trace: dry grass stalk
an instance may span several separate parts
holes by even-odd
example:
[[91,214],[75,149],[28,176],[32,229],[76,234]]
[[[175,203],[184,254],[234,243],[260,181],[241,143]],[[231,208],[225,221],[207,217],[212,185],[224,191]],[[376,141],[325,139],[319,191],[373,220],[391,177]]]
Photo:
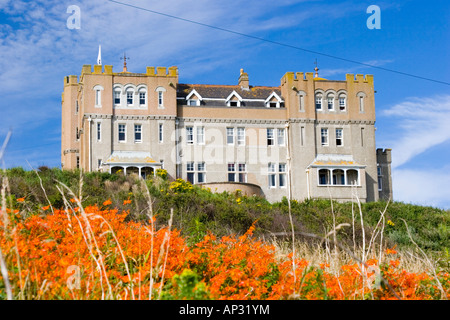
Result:
[[[83,236],[90,252],[91,256],[96,263],[100,273],[103,271],[103,276],[99,277],[102,283],[104,275],[108,289],[108,294],[106,298],[102,289],[102,299],[108,298],[109,299],[113,298],[111,285],[110,285],[105,266],[104,261],[103,255],[99,247],[96,239],[90,224],[88,215],[86,213],[81,203],[82,179],[80,182],[80,196],[77,197],[68,186],[61,182],[59,182],[68,192],[75,200],[78,205],[80,213],[85,225],[84,228],[77,216],[74,209],[72,211],[74,216],[77,220],[80,226],[81,230],[84,230]],[[65,202],[68,202],[63,192],[63,197]],[[98,257],[93,253],[95,247]]]
[[442,300],[442,296],[445,300],[447,300],[447,296],[444,290],[440,281],[437,276],[436,269],[434,265],[430,260],[427,255],[417,244],[413,239],[411,234],[409,230],[407,222],[404,219],[400,218],[404,223],[406,227],[408,235],[411,241],[421,253],[424,256],[425,260],[429,266],[437,283],[437,285],[441,293],[441,298]]

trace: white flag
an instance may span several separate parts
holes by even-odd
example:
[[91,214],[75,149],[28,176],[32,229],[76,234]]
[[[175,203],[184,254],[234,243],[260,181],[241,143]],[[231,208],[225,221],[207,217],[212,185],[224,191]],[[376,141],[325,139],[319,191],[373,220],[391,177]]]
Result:
[[101,59],[101,45],[99,45],[99,49],[97,61],[97,65],[101,65],[102,64]]

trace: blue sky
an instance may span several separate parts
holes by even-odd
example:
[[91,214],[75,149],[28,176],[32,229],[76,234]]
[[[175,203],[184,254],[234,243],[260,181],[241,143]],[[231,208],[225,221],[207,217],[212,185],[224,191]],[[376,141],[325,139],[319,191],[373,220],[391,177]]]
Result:
[[[113,65],[115,70],[121,70],[121,57],[125,50],[130,58],[128,65],[130,72],[145,72],[145,66],[179,66],[181,83],[236,84],[241,67],[248,73],[252,85],[278,85],[285,71],[312,72],[317,58],[321,77],[344,81],[346,73],[374,74],[377,115],[377,147],[393,149],[393,168],[394,200],[450,209],[450,86],[435,82],[390,72],[213,29],[128,7],[106,0],[34,1],[0,0],[0,142],[4,140],[10,127],[14,130],[4,158],[6,168],[20,166],[26,169],[43,165],[54,167],[60,165],[61,97],[64,76],[72,74],[79,75],[83,64],[95,64],[100,43],[103,63]],[[372,1],[232,0],[228,1],[196,0],[137,1],[123,0],[136,6],[321,53],[449,83],[450,4],[446,1]],[[77,4],[82,12],[80,29],[67,29],[67,7]],[[381,8],[381,29],[368,29],[366,23],[370,15],[365,11],[370,4]]]

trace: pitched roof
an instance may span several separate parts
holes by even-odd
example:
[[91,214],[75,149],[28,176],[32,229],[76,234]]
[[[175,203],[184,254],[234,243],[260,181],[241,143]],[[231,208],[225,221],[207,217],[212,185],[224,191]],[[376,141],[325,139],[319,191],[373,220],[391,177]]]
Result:
[[239,85],[215,85],[193,84],[178,84],[177,97],[181,98],[185,98],[191,91],[195,89],[203,98],[226,99],[234,90],[244,99],[260,99],[265,100],[274,92],[281,97],[281,92],[280,87],[274,87],[262,86],[250,87],[249,90],[242,89]]

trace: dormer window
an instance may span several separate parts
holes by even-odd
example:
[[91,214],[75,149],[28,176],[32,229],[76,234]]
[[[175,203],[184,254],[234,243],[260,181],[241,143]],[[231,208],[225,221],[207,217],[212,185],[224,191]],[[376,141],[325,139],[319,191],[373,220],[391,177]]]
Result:
[[242,99],[240,95],[235,91],[234,91],[227,97],[226,101],[226,105],[232,107],[241,107],[242,105]]
[[200,106],[202,98],[194,88],[186,97],[187,105],[190,106]]
[[196,99],[191,99],[187,100],[187,105],[192,106],[199,106],[200,104],[200,100]]
[[265,100],[266,107],[271,108],[278,108],[282,107],[282,102],[283,102],[280,96],[279,96],[274,92],[272,92],[270,96]]

